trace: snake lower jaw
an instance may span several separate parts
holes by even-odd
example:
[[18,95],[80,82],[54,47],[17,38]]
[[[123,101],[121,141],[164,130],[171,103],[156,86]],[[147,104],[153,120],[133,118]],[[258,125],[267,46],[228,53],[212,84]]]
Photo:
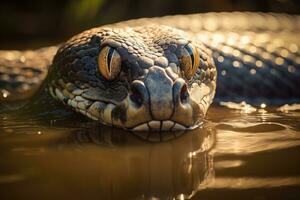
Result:
[[153,132],[171,131],[171,132],[176,131],[180,131],[191,130],[196,128],[200,126],[203,123],[198,123],[192,126],[186,126],[174,121],[168,120],[159,121],[157,120],[151,120],[151,121],[143,123],[132,128],[128,129],[129,130],[134,132],[149,131]]
[[172,113],[163,118],[158,118],[152,115],[151,108],[147,105],[139,107],[134,106],[129,98],[127,98],[121,104],[117,105],[111,109],[110,117],[103,121],[106,124],[110,124],[113,126],[123,128],[123,129],[135,132],[140,132],[144,131],[151,132],[167,132],[191,130],[196,128],[201,125],[204,119],[207,108],[197,103],[191,99],[186,104],[175,107]]

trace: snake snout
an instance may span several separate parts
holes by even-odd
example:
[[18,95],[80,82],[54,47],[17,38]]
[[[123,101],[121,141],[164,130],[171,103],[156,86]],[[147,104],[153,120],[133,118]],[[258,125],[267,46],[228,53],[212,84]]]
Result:
[[183,78],[178,77],[175,79],[171,77],[166,73],[165,69],[157,66],[152,66],[144,77],[143,79],[133,81],[130,86],[130,90],[128,98],[127,117],[127,123],[132,122],[131,118],[139,123],[134,124],[130,123],[130,128],[135,131],[145,131],[143,130],[160,131],[185,130],[195,126],[198,121],[199,120],[194,117],[199,115],[194,113],[199,111],[198,107],[190,97],[188,86]]

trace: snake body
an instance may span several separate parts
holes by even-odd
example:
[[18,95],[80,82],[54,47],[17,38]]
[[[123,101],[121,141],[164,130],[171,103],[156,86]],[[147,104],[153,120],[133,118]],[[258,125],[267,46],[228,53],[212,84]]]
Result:
[[201,124],[208,108],[212,102],[229,101],[239,102],[244,101],[257,105],[262,103],[271,104],[279,104],[300,102],[300,56],[299,52],[300,44],[299,32],[300,28],[300,17],[281,14],[247,13],[213,13],[169,16],[163,17],[137,19],[99,27],[88,30],[73,37],[68,41],[60,46],[48,47],[32,51],[0,51],[0,88],[1,94],[0,101],[23,101],[33,96],[41,89],[47,91],[51,96],[74,110],[102,123],[136,131],[154,131],[191,129]]

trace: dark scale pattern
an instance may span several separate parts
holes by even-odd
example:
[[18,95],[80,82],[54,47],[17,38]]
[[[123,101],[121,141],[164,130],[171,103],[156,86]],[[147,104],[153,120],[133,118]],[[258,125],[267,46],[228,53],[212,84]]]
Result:
[[57,50],[58,47],[46,47],[33,51],[29,50],[25,51],[0,51],[0,100],[19,101],[27,99],[34,95],[40,87],[47,74],[48,69],[51,64],[52,59]]
[[[86,89],[91,88],[91,84],[98,86],[97,89],[103,90],[101,96],[105,96],[105,90],[117,91],[115,95],[110,93],[107,95],[112,99],[116,98],[117,103],[123,98],[125,94],[120,96],[120,92],[127,92],[124,88],[125,84],[120,84],[120,80],[109,82],[104,80],[97,70],[97,66],[96,59],[102,46],[108,45],[115,48],[121,55],[126,69],[122,69],[127,73],[125,80],[127,82],[140,76],[144,73],[142,69],[146,69],[151,66],[155,65],[163,67],[167,67],[169,62],[173,62],[177,65],[179,65],[178,55],[176,55],[178,47],[183,46],[189,42],[184,36],[185,33],[172,28],[161,26],[151,26],[147,27],[138,27],[134,29],[128,28],[124,29],[110,28],[104,28],[92,29],[70,39],[58,52],[54,60],[54,64],[51,70],[51,76],[50,80],[57,80],[61,77],[66,82],[73,82],[78,87],[84,88],[84,82],[90,86]],[[206,59],[202,60],[202,66],[207,65],[207,52],[199,55]],[[205,51],[202,46],[202,51]],[[209,71],[206,75],[209,76]],[[121,87],[120,91],[118,86]]]
[[[246,32],[237,36],[230,33],[224,36],[224,40],[216,34],[211,34],[210,39],[205,41],[207,48],[211,49],[218,71],[218,75],[216,101],[235,101],[239,102],[244,100],[253,104],[258,105],[262,103],[273,104],[278,104],[299,102],[300,94],[298,87],[300,84],[300,63],[296,63],[299,56],[297,51],[292,52],[289,48],[298,43],[299,38],[293,38],[286,33],[283,35],[271,33],[264,34],[265,41],[260,38],[260,34],[255,34],[250,32]],[[289,41],[283,39],[288,36]]]

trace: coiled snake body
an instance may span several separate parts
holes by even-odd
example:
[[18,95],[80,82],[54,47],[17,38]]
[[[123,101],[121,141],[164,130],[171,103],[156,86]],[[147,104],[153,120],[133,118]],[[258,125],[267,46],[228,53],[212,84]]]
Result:
[[86,31],[75,36],[59,47],[48,47],[32,51],[0,51],[0,88],[1,94],[0,101],[4,102],[13,101],[20,101],[31,98],[41,87],[49,92],[51,96],[66,105],[88,117],[102,123],[136,131],[147,130],[155,131],[191,129],[198,126],[202,121],[210,104],[214,101],[246,101],[252,104],[278,104],[300,102],[300,63],[299,44],[300,17],[280,14],[246,13],[208,13],[201,14],[170,16],[155,18],[133,20],[104,26]]

